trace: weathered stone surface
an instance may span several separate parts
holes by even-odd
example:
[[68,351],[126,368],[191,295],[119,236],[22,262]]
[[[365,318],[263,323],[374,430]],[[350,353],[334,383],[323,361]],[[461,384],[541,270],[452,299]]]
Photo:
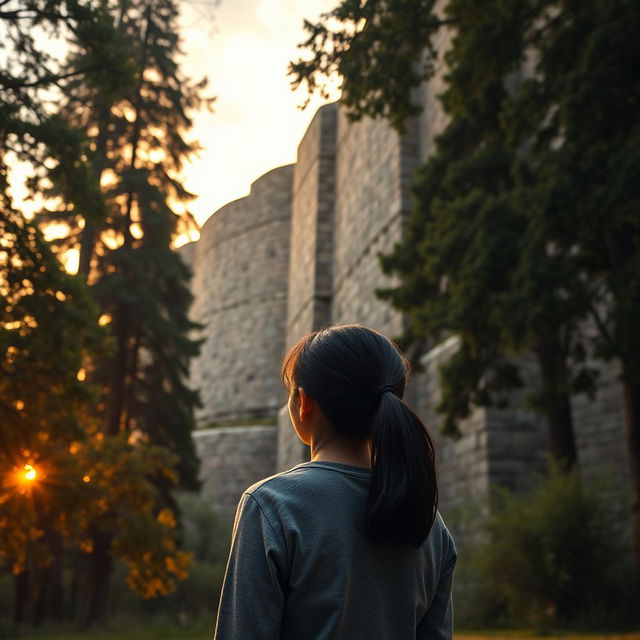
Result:
[[[200,426],[215,421],[261,417],[277,420],[278,426],[207,429],[195,434],[203,463],[204,488],[222,508],[234,507],[243,488],[260,477],[291,467],[309,457],[308,448],[300,443],[291,424],[279,375],[283,352],[308,331],[335,322],[363,322],[392,337],[401,333],[407,319],[375,296],[374,289],[397,285],[395,279],[382,275],[377,253],[388,253],[401,237],[403,218],[410,209],[409,184],[416,166],[433,152],[434,138],[447,123],[436,97],[444,88],[444,68],[439,61],[435,78],[415,93],[425,111],[407,124],[407,134],[401,137],[384,121],[367,119],[349,124],[340,105],[327,105],[317,112],[299,146],[296,165],[272,170],[254,183],[251,194],[220,209],[203,227],[201,239],[180,249],[185,261],[194,267],[192,319],[205,323],[205,345],[191,372],[192,384],[201,390],[204,407],[196,415]],[[437,445],[441,507],[445,512],[488,497],[493,484],[523,490],[533,473],[545,468],[548,436],[545,422],[527,410],[527,395],[538,386],[538,366],[530,355],[519,359],[527,388],[512,394],[508,408],[477,408],[461,425],[457,441],[440,435],[441,418],[435,410],[439,397],[438,368],[456,349],[456,338],[449,338],[423,357],[424,372],[411,377],[405,398],[429,426]],[[628,491],[628,472],[621,391],[615,366],[602,366],[596,400],[576,396],[572,401],[579,461],[585,477],[595,477],[604,470],[611,469],[620,492]],[[451,34],[445,31],[439,35],[441,48],[449,47]]]
[[195,254],[197,245],[197,242],[189,242],[177,249],[178,254],[180,255],[186,265],[193,271],[193,267],[195,258]]
[[191,364],[191,385],[199,389],[203,406],[196,413],[197,423],[204,426],[213,421],[267,417],[275,418],[284,398],[277,371],[285,340],[290,227],[292,165],[271,170],[253,183],[250,195],[230,203],[215,213],[204,225],[195,251],[193,289],[195,298],[191,314],[194,320],[205,325],[203,336],[205,340],[199,357]]
[[340,109],[338,116],[334,234],[333,280],[331,322],[361,322],[380,330],[391,336],[401,332],[403,320],[401,314],[376,297],[374,291],[375,287],[394,286],[397,280],[381,274],[377,252],[389,252],[400,238],[402,216],[410,210],[409,182],[418,160],[417,121],[409,121],[407,135],[401,138],[385,121],[366,119],[352,124],[347,120],[344,110]]
[[330,312],[332,277],[335,149],[337,104],[321,107],[312,121],[299,146],[293,179],[293,187],[290,260],[289,264],[288,303],[286,341],[287,346],[294,344],[301,336],[330,322]]
[[[292,211],[286,343],[287,348],[293,345],[302,336],[330,323],[332,287],[334,193],[335,189],[335,162],[337,105],[331,104],[321,108],[314,117],[298,148],[297,161],[294,169]],[[277,470],[286,469],[308,458],[308,448],[301,444],[292,427],[285,405],[279,412],[279,440]]]
[[586,479],[599,480],[601,475],[606,476],[610,489],[620,495],[628,492],[630,486],[628,449],[626,443],[623,391],[620,379],[620,366],[616,363],[605,365],[590,362],[599,372],[596,395],[592,400],[585,395],[572,398],[572,412],[574,417],[578,458],[582,474]]
[[277,426],[236,426],[197,430],[194,434],[196,450],[201,460],[201,471],[202,491],[211,499],[213,507],[221,511],[231,511],[235,508],[244,490],[255,482],[273,474],[276,464]]

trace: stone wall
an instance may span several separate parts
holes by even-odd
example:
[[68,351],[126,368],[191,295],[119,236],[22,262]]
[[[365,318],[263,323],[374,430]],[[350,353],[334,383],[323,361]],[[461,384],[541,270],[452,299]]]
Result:
[[[452,28],[441,28],[434,37],[434,48],[438,53],[437,58],[431,61],[433,65],[433,75],[429,82],[424,83],[414,91],[414,101],[422,107],[422,111],[418,118],[418,137],[421,161],[426,160],[435,150],[435,138],[445,129],[448,119],[439,101],[439,97],[446,88],[445,78],[446,74],[445,54],[451,46],[454,33]],[[436,9],[444,19],[444,7],[447,0],[437,0]]]
[[451,338],[434,348],[420,360],[425,372],[414,376],[415,409],[427,426],[435,444],[438,466],[440,502],[441,508],[445,511],[459,506],[461,499],[471,499],[486,496],[489,485],[489,462],[488,439],[485,427],[485,410],[477,409],[460,426],[460,438],[456,440],[441,436],[442,419],[434,410],[440,398],[440,389],[438,383],[438,367],[454,353],[458,343],[456,338]]
[[286,343],[289,347],[303,335],[330,321],[331,288],[332,280],[335,142],[337,105],[331,104],[318,110],[299,146],[293,177],[293,189],[289,273]]
[[209,497],[214,508],[220,511],[230,512],[235,509],[244,490],[257,481],[274,473],[276,461],[277,437],[277,428],[273,426],[237,426],[196,430],[193,435],[197,453],[201,461],[202,492]]
[[193,269],[195,258],[197,242],[189,242],[177,249],[177,251],[181,257],[184,263],[193,271]]
[[196,412],[198,425],[231,420],[271,417],[275,419],[283,400],[282,388],[274,371],[281,356],[285,341],[291,205],[291,181],[294,168],[289,165],[272,170],[252,184],[250,195],[230,203],[215,213],[204,225],[195,251],[193,289],[195,298],[191,315],[194,320],[205,325],[202,335],[205,339],[200,356],[192,363],[191,374],[192,385],[200,390],[203,407]]
[[[293,189],[291,223],[291,244],[288,275],[288,298],[286,336],[285,347],[290,347],[302,336],[330,322],[333,249],[333,227],[335,176],[335,145],[337,105],[331,104],[320,108],[314,117],[299,146],[293,177]],[[286,405],[280,408],[278,416],[279,437],[278,442],[277,469],[284,470],[308,458],[308,448],[299,441],[294,432]]]
[[339,109],[336,160],[336,181],[332,302],[331,322],[362,322],[376,328],[389,335],[398,335],[402,330],[403,322],[401,314],[375,296],[374,288],[395,285],[395,279],[382,275],[377,255],[379,251],[387,253],[400,238],[402,217],[410,208],[408,184],[418,159],[417,121],[408,122],[408,134],[402,138],[383,120],[364,119],[355,123],[348,122],[344,109]]
[[[321,326],[338,322],[363,322],[392,337],[402,333],[406,319],[375,295],[374,289],[397,284],[381,273],[378,252],[389,253],[402,234],[402,222],[410,207],[409,186],[414,170],[433,150],[433,140],[447,122],[435,99],[444,87],[441,65],[433,82],[416,93],[426,111],[408,123],[406,135],[400,137],[385,121],[367,119],[351,124],[340,105],[328,105],[317,112],[299,146],[296,165],[272,170],[254,183],[249,196],[221,208],[203,227],[201,240],[180,250],[186,262],[193,261],[194,320],[205,323],[203,352],[191,369],[192,384],[201,390],[204,408],[197,413],[198,424],[262,418],[273,419],[277,426],[257,428],[249,438],[245,427],[227,427],[195,433],[202,459],[205,488],[219,505],[233,506],[243,488],[263,477],[308,459],[308,448],[302,445],[292,429],[279,374],[282,355],[300,336]],[[456,349],[455,337],[433,348],[423,359],[425,371],[411,377],[406,399],[427,423],[437,443],[441,505],[444,512],[487,498],[494,483],[518,490],[525,487],[532,473],[544,468],[547,445],[546,423],[525,409],[527,392],[537,384],[537,365],[530,357],[520,359],[528,388],[513,395],[508,409],[478,408],[461,424],[459,439],[443,438],[439,433],[441,418],[435,411],[439,396],[438,368]],[[621,492],[628,488],[628,465],[624,435],[621,391],[615,367],[603,367],[596,400],[574,397],[573,406],[579,461],[586,476],[596,476],[602,468],[613,469]],[[448,46],[450,34],[442,33],[442,47]]]
[[574,417],[579,465],[586,478],[597,479],[600,474],[605,473],[611,482],[611,488],[615,491],[625,491],[630,485],[628,451],[626,445],[624,405],[622,386],[620,380],[620,367],[615,363],[597,367],[599,372],[596,395],[592,400],[584,394],[572,398],[572,412]]
[[[374,287],[394,284],[394,279],[382,276],[377,253],[390,251],[394,243],[400,239],[402,216],[410,210],[408,186],[419,155],[418,120],[409,122],[407,136],[401,137],[382,120],[367,119],[350,124],[343,109],[330,105],[318,111],[300,145],[294,176],[294,192],[292,212],[292,244],[289,269],[289,297],[286,347],[291,346],[302,335],[324,324],[343,322],[362,322],[393,336],[402,332],[403,316],[375,296]],[[281,408],[279,420],[280,431],[278,469],[285,469],[305,459],[309,452],[298,441],[292,429],[287,411]]]

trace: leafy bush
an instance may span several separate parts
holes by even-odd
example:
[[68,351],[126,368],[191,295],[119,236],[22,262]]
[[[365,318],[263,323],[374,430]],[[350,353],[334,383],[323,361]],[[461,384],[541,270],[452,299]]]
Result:
[[182,514],[183,538],[183,548],[194,553],[194,562],[185,581],[179,584],[176,590],[164,600],[163,607],[175,612],[180,620],[192,619],[203,614],[215,617],[229,550],[233,514],[217,513],[205,498],[192,494],[183,494],[178,501]]
[[532,490],[525,494],[515,494],[496,488],[489,516],[477,517],[474,539],[461,546],[459,569],[456,576],[456,622],[469,626],[533,625],[539,628],[562,625],[591,625],[615,622],[629,584],[627,569],[630,550],[623,548],[620,533],[620,500],[612,499],[611,492],[599,484],[587,484],[581,481],[577,470],[565,473],[552,465],[548,477],[538,481]]
[[214,622],[229,549],[233,514],[217,513],[205,497],[186,493],[178,496],[178,503],[181,514],[181,549],[193,553],[193,562],[188,571],[188,577],[177,584],[175,591],[166,596],[143,600],[124,586],[124,568],[118,564],[114,573],[111,594],[111,614],[117,616],[156,617],[160,614],[168,617],[180,626],[185,627],[203,619]]

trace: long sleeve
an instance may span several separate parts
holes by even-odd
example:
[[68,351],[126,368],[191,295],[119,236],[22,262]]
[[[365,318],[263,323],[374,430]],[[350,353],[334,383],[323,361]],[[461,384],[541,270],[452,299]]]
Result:
[[257,501],[250,493],[244,493],[239,503],[233,529],[231,547],[223,584],[216,625],[214,640],[278,640],[284,603],[283,587],[286,568],[286,553],[282,543]]
[[417,628],[416,635],[416,640],[451,640],[453,631],[453,618],[452,589],[453,574],[457,558],[457,552],[452,537],[447,537],[447,550],[443,567],[440,576],[435,596],[429,608]]

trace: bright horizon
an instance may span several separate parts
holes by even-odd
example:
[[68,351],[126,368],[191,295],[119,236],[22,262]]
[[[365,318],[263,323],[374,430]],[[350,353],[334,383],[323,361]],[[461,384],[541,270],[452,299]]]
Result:
[[[339,99],[339,92],[334,85],[329,101],[313,96],[303,111],[299,107],[308,97],[304,90],[292,91],[287,71],[289,61],[296,59],[302,51],[296,45],[304,40],[303,20],[316,21],[320,14],[335,7],[337,0],[222,0],[181,0],[180,32],[184,56],[179,61],[183,74],[195,81],[207,76],[209,83],[203,94],[216,97],[212,113],[205,110],[192,113],[193,127],[185,136],[190,140],[197,140],[202,148],[200,154],[185,164],[182,172],[185,188],[198,196],[188,207],[200,225],[227,203],[248,195],[251,183],[273,168],[295,162],[298,144],[320,105]],[[16,205],[29,217],[42,205],[39,199],[30,200],[24,181],[32,171],[29,164],[16,161],[12,163],[10,190]],[[70,249],[62,258],[66,271],[77,272],[78,252]],[[67,233],[62,225],[51,225],[45,235],[49,240]],[[51,49],[64,57],[64,47],[59,41],[50,41]],[[177,239],[176,247],[198,238],[184,236]]]
[[[215,10],[209,11],[215,18],[207,24],[198,4],[183,3],[182,33],[185,56],[182,66],[185,73],[196,80],[205,75],[209,78],[208,92],[217,96],[212,113],[202,112],[194,116],[194,126],[190,133],[204,148],[199,157],[186,165],[183,172],[187,189],[200,196],[189,206],[200,224],[227,203],[247,195],[252,182],[271,169],[295,162],[297,147],[315,112],[326,101],[314,96],[304,111],[297,108],[306,97],[305,91],[292,92],[287,74],[288,61],[298,58],[300,50],[295,46],[304,39],[303,19],[316,20],[320,14],[333,8],[336,0],[222,0]],[[333,89],[332,100],[339,97],[338,91]]]

